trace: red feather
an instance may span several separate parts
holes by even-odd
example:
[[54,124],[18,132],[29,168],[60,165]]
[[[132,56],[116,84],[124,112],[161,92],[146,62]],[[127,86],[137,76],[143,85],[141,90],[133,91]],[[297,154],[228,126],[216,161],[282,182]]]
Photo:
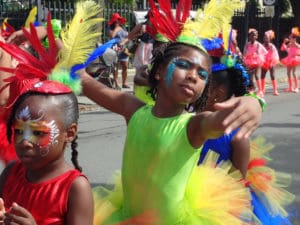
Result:
[[54,34],[52,28],[51,18],[51,14],[49,12],[47,19],[47,34],[49,43],[49,47],[48,51],[49,55],[49,58],[54,60],[54,62],[52,63],[56,64],[57,50],[57,46],[55,40]]
[[173,16],[170,2],[165,0],[158,0],[158,5],[159,3],[160,10],[156,7],[154,0],[149,0],[149,4],[151,12],[149,15],[149,19],[153,26],[153,30],[150,26],[148,29],[152,35],[153,34],[160,33],[171,41],[175,41],[180,34],[183,28],[183,25],[186,21],[189,15],[192,2],[191,0],[180,0],[177,7],[176,13],[176,17]]

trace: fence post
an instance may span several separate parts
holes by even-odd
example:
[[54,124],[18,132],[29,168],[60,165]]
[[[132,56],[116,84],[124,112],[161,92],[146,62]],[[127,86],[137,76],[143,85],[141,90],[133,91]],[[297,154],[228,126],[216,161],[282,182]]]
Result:
[[35,4],[37,7],[37,21],[40,22],[44,19],[44,12],[41,2],[41,0],[35,0]]

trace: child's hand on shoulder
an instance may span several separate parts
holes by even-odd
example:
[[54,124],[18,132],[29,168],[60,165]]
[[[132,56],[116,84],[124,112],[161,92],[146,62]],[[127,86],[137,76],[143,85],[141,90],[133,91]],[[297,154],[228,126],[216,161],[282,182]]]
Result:
[[13,203],[10,209],[10,211],[5,213],[5,217],[4,224],[12,224],[11,222],[13,222],[13,224],[23,225],[37,225],[35,220],[30,212],[16,203]]

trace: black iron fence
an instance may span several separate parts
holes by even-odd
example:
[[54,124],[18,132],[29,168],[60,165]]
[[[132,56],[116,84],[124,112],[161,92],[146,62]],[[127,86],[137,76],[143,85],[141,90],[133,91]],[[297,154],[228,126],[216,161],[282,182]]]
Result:
[[[74,13],[74,0],[65,0],[63,1],[57,0],[0,0],[0,22],[5,18],[8,18],[8,22],[17,29],[23,26],[31,8],[34,6],[38,6],[38,11],[37,20],[40,22],[44,22],[47,16],[48,12],[51,12],[52,18],[61,19],[63,24],[64,24],[71,19]],[[269,29],[273,29],[276,34],[275,44],[278,47],[285,36],[289,34],[292,23],[290,19],[280,19],[275,7],[275,15],[272,17],[266,17],[264,8],[260,9],[249,7],[242,11],[236,11],[232,23],[233,27],[238,30],[238,42],[241,49],[242,49],[247,40],[248,29],[252,27],[257,29],[259,33],[259,40],[262,41],[263,35],[264,32]],[[109,20],[111,14],[117,12],[127,20],[126,25],[126,29],[130,31],[134,25],[135,21],[133,13],[134,10],[139,11],[148,11],[148,1],[144,0],[136,1],[136,5],[113,3],[109,0],[94,0],[103,6],[103,12],[102,17],[107,21]],[[106,22],[104,22],[102,28],[102,41],[107,40],[106,27]],[[195,10],[202,6],[193,3],[192,10]],[[171,4],[173,8],[176,8],[177,1],[172,0]]]

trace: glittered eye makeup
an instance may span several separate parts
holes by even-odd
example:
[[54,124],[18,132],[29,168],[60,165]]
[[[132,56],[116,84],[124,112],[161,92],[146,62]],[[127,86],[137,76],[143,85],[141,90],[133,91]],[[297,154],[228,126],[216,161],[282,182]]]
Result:
[[[202,61],[198,59],[194,59],[192,63],[190,60],[183,58],[174,58],[172,61],[172,62],[177,68],[185,70],[190,70],[194,68],[199,67],[199,65],[201,62]],[[205,82],[207,81],[208,77],[208,72],[203,69],[199,69],[201,70],[198,70],[198,76],[199,76],[201,80],[205,80]]]

